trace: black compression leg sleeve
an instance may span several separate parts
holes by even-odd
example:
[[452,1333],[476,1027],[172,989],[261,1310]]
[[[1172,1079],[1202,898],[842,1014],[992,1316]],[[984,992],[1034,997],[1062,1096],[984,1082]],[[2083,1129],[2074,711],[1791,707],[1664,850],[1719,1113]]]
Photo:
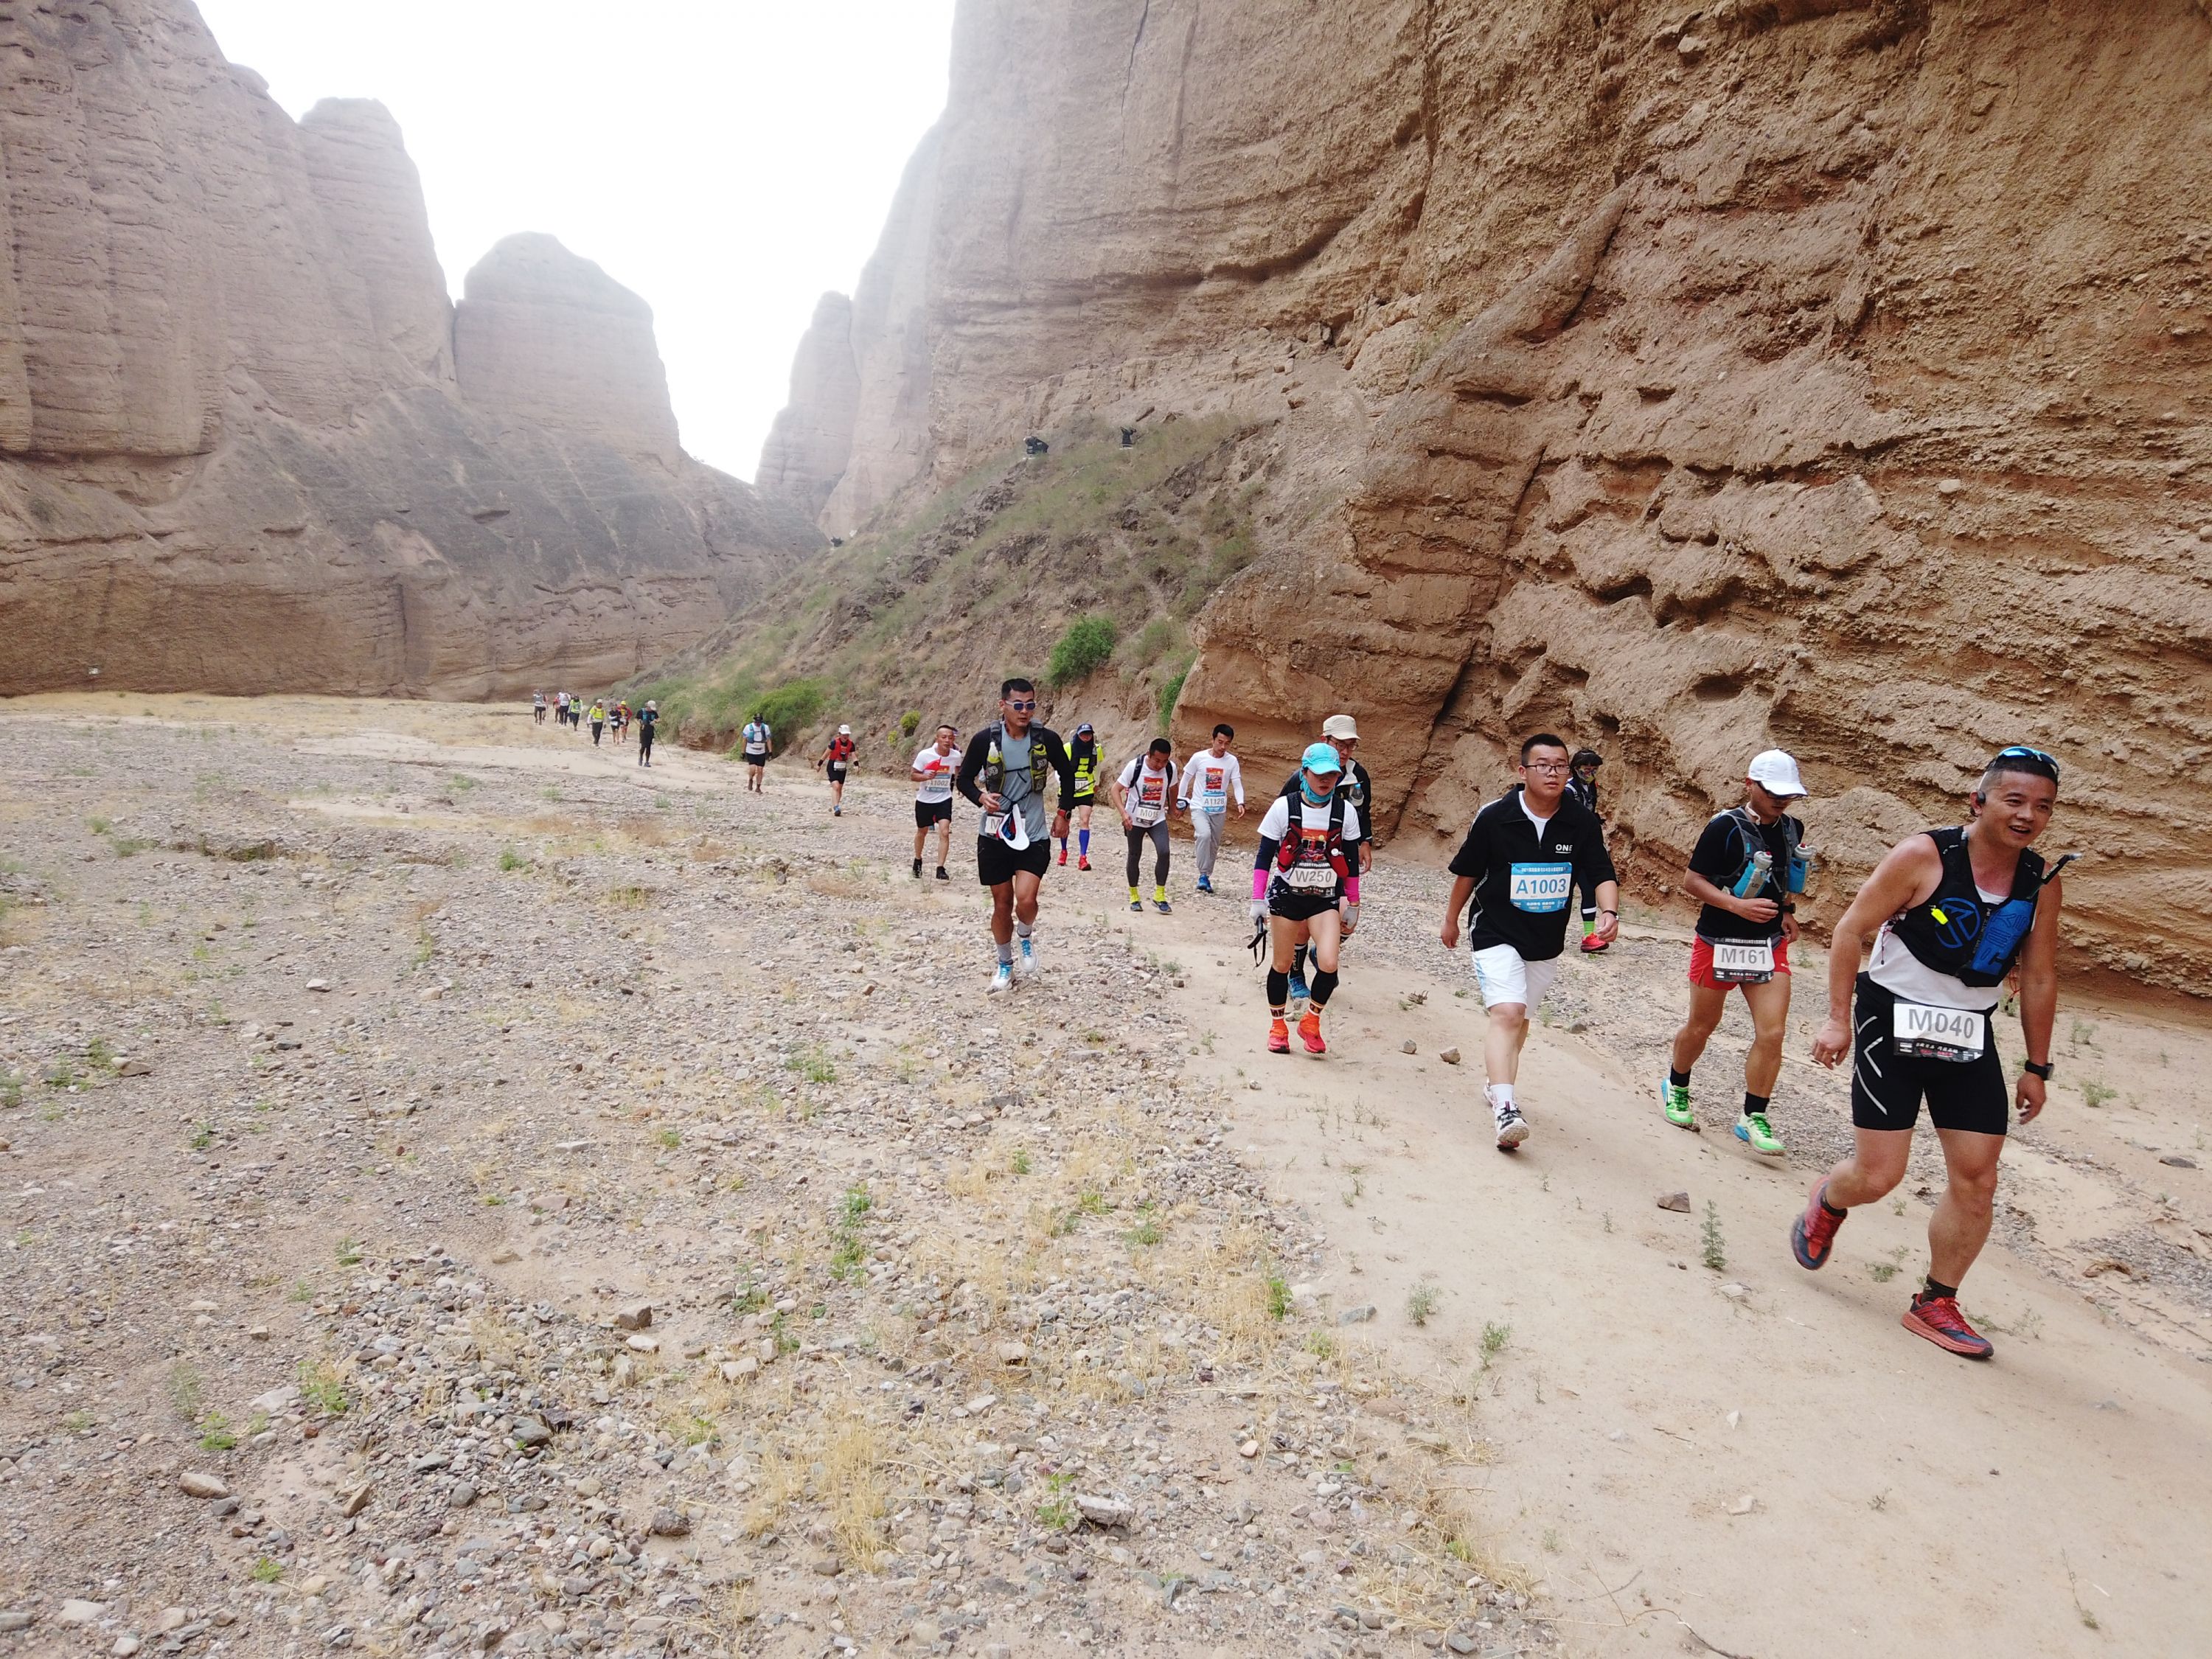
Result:
[[1142,850],[1146,830],[1132,830],[1125,832],[1126,851],[1126,872],[1127,884],[1133,889],[1136,888],[1139,879]]
[[1155,846],[1154,878],[1156,886],[1165,887],[1170,866],[1170,844],[1168,826],[1164,823],[1153,827],[1152,832]]
[[1288,973],[1270,969],[1267,975],[1267,994],[1271,1009],[1279,1013],[1287,1002],[1289,984]]
[[1301,978],[1304,978],[1309,947],[1304,942],[1295,945],[1292,973]]
[[1339,975],[1333,971],[1322,971],[1316,973],[1310,983],[1310,1000],[1316,1008],[1325,1007],[1339,982]]

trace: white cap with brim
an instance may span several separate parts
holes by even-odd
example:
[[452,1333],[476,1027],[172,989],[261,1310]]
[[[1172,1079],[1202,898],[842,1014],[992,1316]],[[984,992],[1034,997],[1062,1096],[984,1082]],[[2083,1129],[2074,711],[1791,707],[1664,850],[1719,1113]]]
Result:
[[1358,741],[1358,736],[1354,718],[1347,714],[1337,714],[1327,718],[1322,724],[1322,731],[1324,737],[1332,739]]
[[1762,751],[1753,758],[1745,774],[1748,781],[1758,784],[1778,798],[1805,797],[1809,792],[1802,782],[1798,764],[1791,755],[1778,749]]

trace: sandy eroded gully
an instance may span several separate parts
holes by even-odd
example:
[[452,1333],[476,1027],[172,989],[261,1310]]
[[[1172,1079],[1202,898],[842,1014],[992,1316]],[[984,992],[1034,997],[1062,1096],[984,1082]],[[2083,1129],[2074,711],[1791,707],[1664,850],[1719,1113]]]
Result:
[[[653,770],[513,711],[418,704],[128,696],[24,699],[1,713],[0,1113],[7,1387],[0,1394],[0,1652],[1194,1653],[1801,1651],[1839,1638],[1872,1650],[2184,1651],[2200,1629],[2212,1510],[2203,1092],[2212,1043],[2179,1021],[2069,1006],[2059,1104],[2009,1155],[2002,1233],[1966,1297],[2002,1344],[1994,1366],[1954,1363],[1897,1328],[1927,1207],[1856,1217],[1818,1279],[1789,1263],[1781,1230],[1843,1124],[1834,1079],[1786,1067],[1781,1168],[1662,1124],[1644,1097],[1673,1017],[1680,936],[1650,924],[1605,962],[1572,963],[1523,1087],[1538,1135],[1515,1161],[1474,1133],[1480,1077],[1435,1056],[1477,1036],[1455,963],[1433,945],[1434,875],[1385,868],[1349,962],[1328,1061],[1267,1057],[1236,897],[1130,917],[1112,864],[1048,884],[1042,981],[992,1004],[973,880],[912,882],[903,792],[859,785],[840,820],[796,763],[750,799],[723,762],[665,750]],[[1732,1024],[1698,1073],[1708,1105],[1726,1107]],[[1725,1265],[1700,1261],[1711,1202]]]

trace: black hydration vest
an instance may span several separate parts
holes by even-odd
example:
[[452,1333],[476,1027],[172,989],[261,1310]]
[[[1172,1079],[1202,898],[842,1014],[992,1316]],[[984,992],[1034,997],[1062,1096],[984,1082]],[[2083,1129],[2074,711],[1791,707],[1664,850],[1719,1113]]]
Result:
[[1911,908],[1892,923],[1892,930],[1921,964],[1978,988],[1997,986],[2012,972],[2033,921],[2038,896],[2045,878],[2044,860],[2032,849],[2021,852],[2008,897],[1993,906],[1983,898],[1974,880],[1965,828],[1952,826],[1925,831],[1941,854],[1942,872],[1937,888],[1926,901]]

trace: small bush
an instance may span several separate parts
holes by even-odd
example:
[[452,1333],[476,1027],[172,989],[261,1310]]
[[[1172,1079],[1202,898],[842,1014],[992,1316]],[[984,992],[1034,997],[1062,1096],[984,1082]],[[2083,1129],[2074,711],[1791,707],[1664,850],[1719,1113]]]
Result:
[[908,709],[901,715],[899,723],[902,735],[910,738],[917,732],[921,716],[919,710]]
[[1073,622],[1051,649],[1048,665],[1048,677],[1054,686],[1067,686],[1085,680],[1110,659],[1117,636],[1113,621],[1102,616],[1086,616]]
[[1176,673],[1162,685],[1159,698],[1159,714],[1161,726],[1164,728],[1171,723],[1173,714],[1194,659],[1187,658]]
[[820,716],[830,698],[830,689],[826,680],[819,678],[805,678],[785,683],[760,697],[754,707],[776,735],[779,748],[787,746],[787,738],[810,727]]

